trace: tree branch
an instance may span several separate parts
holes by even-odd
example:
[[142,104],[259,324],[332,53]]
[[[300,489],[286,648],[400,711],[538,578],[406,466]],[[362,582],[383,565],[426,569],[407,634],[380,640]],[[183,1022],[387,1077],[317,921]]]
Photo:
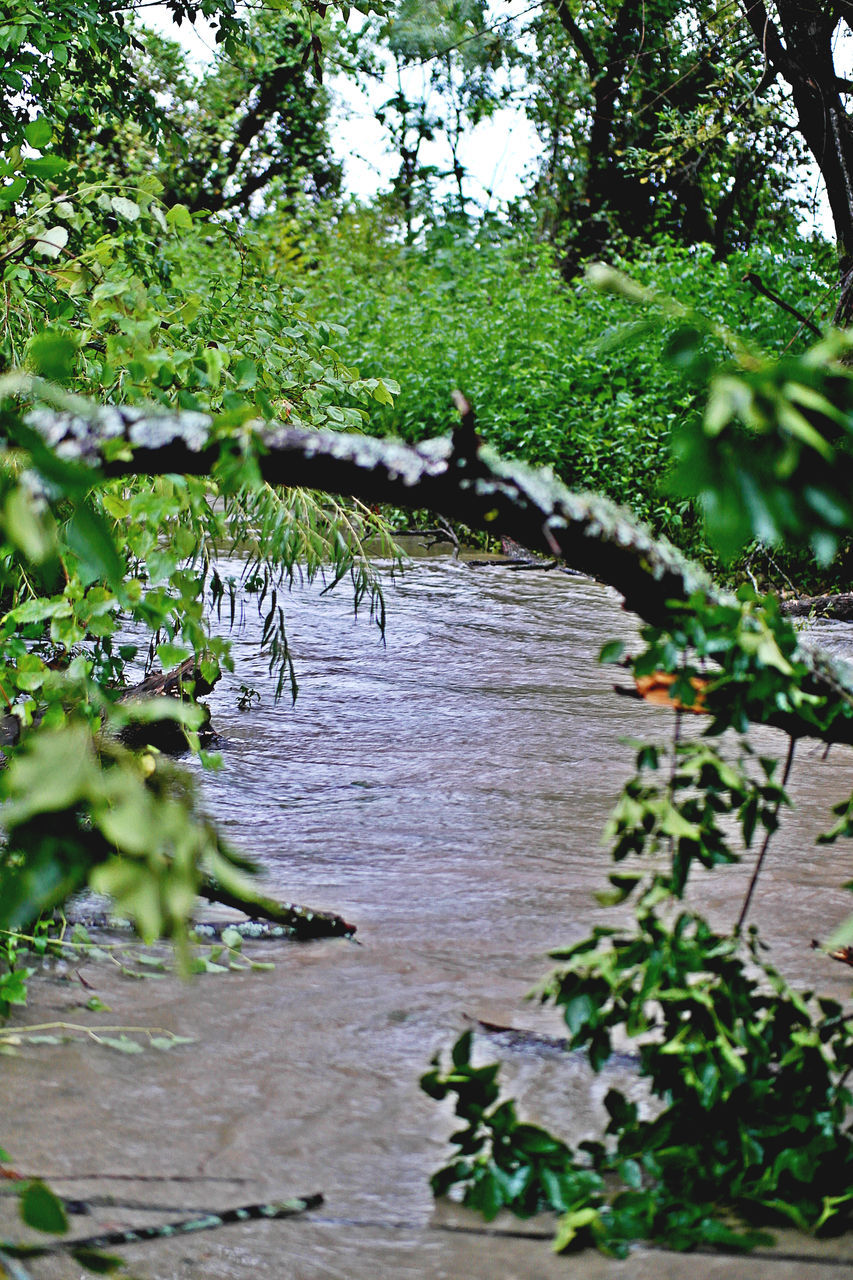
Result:
[[786,77],[791,69],[791,65],[787,50],[783,44],[777,27],[770,17],[762,0],[742,0],[743,9],[748,23],[769,67],[781,71]]
[[811,319],[766,286],[757,273],[749,270],[743,275],[743,280],[751,285],[755,291],[766,297],[799,321],[801,326],[806,327],[813,333],[819,337],[821,336],[821,330]]
[[569,8],[567,0],[553,0],[555,10],[560,21],[588,68],[591,76],[595,79],[600,73],[602,68],[587,38],[576,22]]
[[[467,437],[460,453],[451,437],[439,437],[411,447],[394,440],[256,422],[243,427],[244,445],[255,454],[261,475],[270,485],[303,487],[356,497],[367,503],[424,508],[489,531],[496,529],[528,548],[565,559],[573,567],[611,584],[625,597],[627,606],[652,623],[663,623],[671,614],[667,601],[688,599],[696,590],[714,591],[710,577],[668,543],[657,540],[627,512],[601,496],[570,493],[548,470],[534,471],[520,463],[503,461],[484,448],[469,453]],[[211,434],[212,418],[197,412],[158,413],[131,406],[92,406],[87,415],[38,407],[26,419],[62,457],[97,465],[107,477],[177,473],[203,475],[214,471],[223,452],[240,446],[239,437],[218,442]],[[131,447],[132,456],[114,457],[119,439]],[[105,462],[101,451],[107,443],[114,459]]]
[[[73,409],[35,408],[26,420],[61,457],[88,462],[108,477],[144,474],[214,474],[221,461],[243,447],[254,458],[264,480],[274,486],[299,486],[358,498],[364,502],[428,509],[486,531],[499,530],[524,546],[565,560],[571,567],[612,586],[623,596],[626,607],[654,626],[671,626],[675,608],[699,593],[711,602],[732,603],[732,598],[719,591],[705,572],[663,539],[658,540],[628,512],[601,496],[569,492],[547,469],[535,471],[519,463],[503,461],[486,448],[458,450],[449,436],[407,446],[399,441],[256,422],[244,425],[241,435],[217,438],[213,419],[199,412],[158,412],[132,406],[91,406],[82,411],[78,400],[54,390],[55,399],[73,404]],[[774,712],[767,720],[792,736],[817,735],[825,741],[853,743],[853,684],[832,657],[801,644],[797,655],[808,667],[804,690],[831,697],[843,710],[823,732],[791,711]],[[118,441],[128,446],[115,457]]]

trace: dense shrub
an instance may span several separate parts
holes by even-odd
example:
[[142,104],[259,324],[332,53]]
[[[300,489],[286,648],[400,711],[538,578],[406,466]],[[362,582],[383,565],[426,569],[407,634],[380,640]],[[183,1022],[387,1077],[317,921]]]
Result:
[[[302,274],[314,305],[349,331],[337,344],[343,359],[366,377],[391,375],[402,387],[393,405],[372,405],[371,429],[413,441],[446,431],[454,419],[449,392],[460,386],[475,405],[480,435],[502,454],[549,466],[573,488],[604,492],[695,553],[700,550],[686,504],[667,499],[662,484],[669,466],[668,445],[672,428],[693,410],[697,389],[682,368],[668,328],[658,314],[639,319],[636,306],[588,288],[582,280],[568,286],[560,279],[550,248],[498,224],[461,236],[458,227],[438,228],[416,247],[392,242],[373,211],[352,211],[320,233],[312,270]],[[796,319],[754,290],[743,278],[748,271],[757,273],[766,286],[794,304],[816,293],[832,270],[827,246],[819,242],[781,254],[762,251],[714,263],[711,247],[686,248],[668,243],[650,247],[641,259],[619,265],[642,283],[721,321],[769,351],[803,343]]]

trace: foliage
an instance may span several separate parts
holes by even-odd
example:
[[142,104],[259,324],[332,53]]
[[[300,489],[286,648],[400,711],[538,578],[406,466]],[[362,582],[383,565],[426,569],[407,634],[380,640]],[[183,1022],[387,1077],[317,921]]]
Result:
[[182,48],[173,40],[140,29],[134,58],[137,86],[157,102],[161,115],[158,135],[148,136],[138,120],[128,115],[106,123],[96,120],[75,147],[78,157],[83,149],[107,162],[113,173],[128,185],[135,185],[143,174],[154,172],[163,185],[166,204],[184,203],[191,212],[228,212],[242,220],[263,201],[265,207],[291,208],[303,198],[333,197],[340,181],[340,168],[332,159],[328,134],[328,96],[318,78],[322,71],[319,50],[310,64],[304,57],[312,42],[312,28],[307,16],[272,10],[249,14],[241,30],[240,42],[230,53],[198,70],[192,69]]
[[831,563],[853,521],[850,498],[853,456],[853,375],[843,359],[851,349],[849,333],[836,331],[806,352],[773,362],[742,359],[736,367],[721,370],[712,383],[703,416],[693,418],[675,438],[677,468],[672,485],[678,493],[696,495],[701,499],[709,537],[728,558],[754,539],[772,546],[806,543],[820,563]]
[[709,243],[719,258],[792,230],[796,183],[802,154],[781,120],[778,88],[762,78],[764,59],[738,6],[719,7],[698,1],[685,6],[668,0],[602,0],[580,7],[565,0],[552,0],[528,20],[525,107],[541,138],[542,152],[531,202],[542,227],[563,251],[563,271],[571,277],[585,260],[614,252],[633,254],[649,237],[669,236],[683,244]]
[[[137,42],[126,14],[135,7],[120,0],[9,0],[0,21],[0,135],[8,147],[23,143],[35,108],[49,117],[57,127],[73,136],[81,124],[87,125],[93,119],[109,119],[135,115],[146,132],[155,132],[162,116],[152,96],[140,90],[131,73],[131,54]],[[217,37],[228,49],[238,39],[241,27],[234,0],[171,0],[169,6],[176,22],[202,15],[215,23]]]
[[[12,1006],[26,1003],[27,979],[45,965],[93,963],[111,966],[126,977],[138,980],[172,971],[174,956],[165,948],[141,947],[133,934],[114,942],[91,932],[80,921],[70,926],[61,911],[40,916],[28,934],[16,929],[0,929],[0,961],[3,971],[0,981],[0,1017],[8,1018]],[[159,1028],[113,1028],[102,1025],[75,1025],[64,1021],[0,1029],[0,1049],[5,1054],[15,1053],[21,1044],[57,1044],[69,1039],[85,1039],[126,1053],[139,1051],[139,1040],[158,1050],[167,1050],[189,1042],[186,1038]],[[222,974],[230,972],[269,971],[274,965],[247,957],[243,951],[243,932],[237,926],[224,926],[214,941],[203,941],[208,930],[198,925],[193,928],[193,953],[189,968],[193,974]],[[112,1012],[96,993],[85,1002],[86,1011],[97,1013]],[[122,921],[113,915],[110,930],[121,933]]]
[[[14,1179],[20,1218],[30,1228],[55,1237],[64,1237],[70,1230],[65,1201],[38,1178],[21,1179],[11,1172],[10,1177]],[[122,1268],[121,1259],[90,1247],[76,1248],[68,1241],[67,1250],[76,1263],[97,1274],[112,1273]],[[2,1274],[13,1278],[27,1280],[28,1274],[16,1259],[40,1252],[39,1246],[22,1246],[10,1241],[0,1240],[0,1265],[3,1269]],[[0,1148],[0,1162],[9,1158]]]
[[470,1064],[470,1032],[455,1044],[450,1070],[443,1072],[436,1061],[421,1083],[437,1100],[455,1094],[456,1111],[467,1126],[452,1136],[458,1156],[432,1179],[436,1195],[460,1188],[466,1204],[492,1218],[502,1206],[523,1217],[547,1208],[561,1214],[553,1248],[588,1243],[621,1257],[635,1239],[659,1241],[676,1250],[711,1245],[748,1249],[768,1237],[733,1220],[732,1215],[761,1224],[785,1219],[803,1230],[818,1230],[849,1211],[853,1145],[845,1127],[851,1096],[843,1081],[853,1061],[853,1040],[840,1004],[792,993],[752,943],[748,965],[735,953],[738,941],[715,934],[701,917],[686,911],[667,924],[646,904],[630,939],[603,930],[559,956],[565,963],[549,983],[548,996],[564,1013],[574,1049],[586,1049],[593,1069],[600,1070],[612,1052],[611,1031],[627,1029],[639,1042],[639,1069],[659,1103],[652,1118],[641,1118],[638,1105],[613,1088],[606,1096],[608,1142],[583,1141],[575,1151],[545,1131],[517,1120],[514,1104],[499,1097],[497,1066],[475,1067]]
[[[708,540],[727,562],[752,542],[765,547],[808,548],[819,565],[828,566],[836,557],[853,525],[853,516],[848,499],[851,446],[849,332],[832,330],[810,348],[797,352],[788,344],[781,356],[768,356],[753,342],[744,340],[720,322],[636,284],[608,267],[592,266],[589,277],[602,290],[663,308],[677,323],[668,343],[672,360],[700,385],[708,381],[708,393],[701,412],[689,413],[672,431],[671,445],[675,466],[666,486],[672,496],[699,498]],[[709,338],[722,346],[726,358],[709,359]],[[836,568],[840,579],[846,570],[846,559]]]
[[[135,74],[134,57],[140,50],[140,31],[134,16],[148,6],[140,0],[7,0],[0,21],[0,135],[6,147],[22,144],[34,112],[43,113],[61,133],[69,156],[81,135],[89,135],[95,122],[110,125],[132,118],[139,123],[143,136],[154,136],[171,125],[153,84]],[[235,0],[167,0],[166,5],[176,25],[201,19],[210,24],[217,45],[227,57],[243,56],[243,47],[254,43],[250,25]],[[332,0],[277,0],[270,8],[279,16],[309,23],[305,51],[320,63],[324,20],[340,11],[346,20],[351,10],[367,15],[384,9],[383,0]]]
[[[400,161],[389,192],[377,202],[400,220],[408,243],[442,211],[464,221],[476,202],[463,158],[466,137],[480,122],[492,116],[511,95],[507,69],[517,58],[506,21],[494,25],[483,0],[441,0],[425,6],[414,0],[397,0],[390,12],[366,24],[351,43],[355,68],[361,80],[393,91],[375,110],[375,117],[385,132],[389,149]],[[427,160],[427,143],[432,158]]]
[[[450,390],[461,386],[476,409],[478,434],[506,456],[550,467],[571,488],[603,491],[693,554],[704,554],[701,531],[684,496],[666,491],[671,436],[683,421],[694,417],[711,366],[728,358],[724,341],[710,333],[685,351],[683,317],[664,319],[651,299],[638,320],[636,301],[604,295],[583,285],[561,285],[550,251],[525,235],[485,225],[469,236],[453,221],[434,229],[422,245],[407,248],[393,242],[393,230],[370,210],[352,210],[318,234],[315,252],[319,266],[309,279],[309,303],[347,328],[343,357],[367,375],[392,366],[403,390],[391,406],[372,406],[371,430],[416,440],[445,432],[451,419]],[[798,246],[783,255],[761,251],[748,258],[733,253],[726,263],[714,264],[709,246],[687,250],[660,240],[632,264],[632,274],[657,297],[680,297],[690,310],[713,316],[742,334],[757,348],[778,349],[794,338],[794,350],[802,349],[795,321],[743,283],[746,270],[757,271],[771,290],[804,301],[824,286],[833,269],[825,246]],[[305,278],[298,258],[293,271]]]
[[[356,606],[366,598],[380,625],[385,623],[378,579],[364,549],[369,537],[393,557],[381,517],[365,508],[298,492],[279,495],[260,482],[251,452],[234,437],[214,478],[163,477],[149,483],[107,483],[96,471],[62,461],[26,423],[34,401],[74,407],[80,394],[102,404],[156,403],[213,412],[223,442],[248,418],[278,418],[307,426],[361,426],[369,398],[390,399],[393,384],[361,379],[336,355],[334,327],[310,319],[275,267],[269,243],[210,219],[194,218],[184,203],[167,203],[162,183],[148,170],[129,183],[97,146],[81,147],[72,160],[62,153],[72,127],[44,86],[32,81],[43,112],[23,128],[29,151],[7,146],[0,198],[4,303],[0,325],[0,424],[5,446],[0,477],[0,693],[21,737],[0,777],[7,840],[0,854],[3,928],[22,929],[85,883],[98,883],[148,937],[173,936],[186,957],[187,922],[202,875],[211,876],[238,897],[251,894],[245,860],[224,846],[198,808],[191,785],[155,752],[132,753],[116,741],[130,718],[170,718],[182,724],[192,744],[201,718],[190,702],[164,699],[130,712],[118,699],[138,658],[172,667],[192,654],[208,682],[231,660],[229,642],[219,634],[224,605],[233,625],[238,582],[222,580],[215,563],[217,546],[238,543],[247,549],[247,577],[264,621],[264,645],[279,686],[296,688],[280,590],[296,573],[332,584],[351,578]],[[24,972],[7,954],[1,966],[5,1007],[21,997]],[[107,53],[123,18],[109,9],[96,29]],[[127,77],[131,43],[117,38],[112,75]]]
[[[782,1219],[813,1232],[849,1215],[853,1149],[846,1116],[853,1097],[845,1084],[853,1063],[853,1028],[841,1004],[792,991],[765,957],[756,930],[742,930],[755,882],[778,824],[794,747],[779,781],[777,760],[756,756],[744,741],[737,761],[710,735],[794,707],[817,729],[839,710],[837,703],[804,690],[805,667],[796,661],[796,637],[775,603],[744,588],[732,605],[712,606],[697,596],[671,629],[644,631],[645,648],[631,663],[637,677],[663,666],[678,675],[669,692],[674,705],[695,707],[700,678],[703,708],[714,717],[704,736],[682,740],[679,710],[670,751],[639,743],[636,770],[617,803],[607,830],[616,867],[600,900],[607,906],[635,897],[634,929],[598,928],[576,945],[553,953],[560,965],[538,994],[561,1010],[569,1031],[569,1049],[585,1051],[593,1071],[600,1071],[628,1038],[653,1101],[642,1110],[616,1090],[608,1091],[606,1141],[582,1141],[577,1148],[518,1121],[513,1103],[500,1099],[496,1067],[471,1066],[469,1035],[457,1043],[448,1072],[435,1061],[422,1086],[436,1099],[456,1095],[456,1110],[467,1126],[452,1138],[458,1154],[432,1181],[437,1194],[458,1188],[465,1202],[493,1216],[502,1205],[523,1216],[547,1207],[562,1214],[554,1248],[585,1242],[622,1257],[634,1239],[658,1240],[675,1249],[709,1245],[749,1248],[760,1240],[753,1227]],[[682,903],[693,867],[724,867],[742,856],[731,841],[736,830],[746,852],[763,832],[752,884],[733,932],[723,935]],[[618,659],[617,647],[608,647],[605,660]]]

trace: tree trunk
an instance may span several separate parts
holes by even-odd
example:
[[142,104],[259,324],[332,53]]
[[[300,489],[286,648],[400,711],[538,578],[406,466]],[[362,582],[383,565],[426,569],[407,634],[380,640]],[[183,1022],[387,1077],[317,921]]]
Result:
[[797,116],[798,127],[822,174],[833,218],[839,254],[840,289],[834,322],[847,327],[853,320],[853,125],[842,98],[842,91],[849,92],[853,87],[836,74],[833,43],[838,22],[853,20],[853,6],[843,1],[837,4],[796,3],[778,0],[779,27],[770,17],[762,0],[742,0],[748,23],[766,62],[765,85],[780,75],[789,83]]

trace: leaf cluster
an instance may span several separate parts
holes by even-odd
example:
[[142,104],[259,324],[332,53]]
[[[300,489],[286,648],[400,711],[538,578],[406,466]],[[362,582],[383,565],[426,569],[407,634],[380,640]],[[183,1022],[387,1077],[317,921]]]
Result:
[[455,1043],[450,1069],[442,1071],[437,1059],[421,1085],[435,1099],[452,1095],[465,1127],[451,1137],[458,1155],[432,1179],[436,1195],[459,1190],[466,1204],[491,1218],[504,1206],[523,1218],[546,1207],[561,1214],[554,1249],[589,1244],[620,1257],[637,1238],[663,1242],[670,1248],[691,1249],[699,1245],[749,1249],[769,1238],[754,1227],[784,1220],[805,1231],[817,1231],[849,1215],[853,1146],[846,1123],[851,1094],[843,1083],[853,1060],[853,1038],[840,1004],[794,994],[760,955],[753,935],[748,965],[736,953],[736,941],[714,933],[701,917],[684,911],[668,926],[646,907],[631,938],[600,928],[591,938],[555,955],[563,962],[543,992],[564,1013],[572,1050],[583,1049],[598,1072],[613,1054],[613,1034],[627,1032],[639,1045],[639,1068],[657,1101],[650,1118],[616,1089],[607,1092],[605,1142],[585,1141],[575,1150],[542,1129],[519,1121],[513,1103],[500,1098],[496,1066],[472,1067],[470,1032]]
[[[599,926],[586,939],[552,954],[559,965],[536,994],[559,1009],[569,1030],[568,1050],[583,1052],[596,1073],[629,1044],[651,1100],[643,1107],[612,1088],[605,1099],[608,1120],[602,1141],[584,1141],[576,1148],[519,1120],[514,1104],[500,1095],[497,1065],[472,1067],[470,1033],[457,1043],[448,1072],[435,1061],[422,1086],[436,1099],[455,1095],[457,1113],[467,1124],[451,1138],[458,1152],[432,1180],[436,1194],[460,1193],[465,1203],[492,1216],[503,1206],[523,1216],[546,1207],[562,1214],[555,1249],[587,1243],[620,1257],[638,1239],[659,1241],[679,1250],[711,1245],[747,1249],[764,1239],[759,1229],[783,1221],[809,1232],[839,1228],[850,1218],[853,1161],[847,1080],[853,1065],[853,1023],[841,1003],[793,991],[768,961],[756,930],[742,931],[754,884],[780,819],[792,749],[782,779],[776,778],[778,762],[741,743],[738,759],[722,738],[723,730],[793,712],[815,736],[835,715],[851,713],[844,700],[811,692],[793,631],[774,601],[744,587],[734,599],[712,602],[699,595],[674,611],[670,628],[645,628],[645,648],[631,663],[638,678],[657,671],[673,677],[665,688],[677,713],[671,748],[637,743],[636,772],[625,784],[605,832],[616,868],[600,901],[609,907],[634,897],[634,923],[626,928]],[[762,846],[741,916],[731,933],[722,934],[683,902],[696,866],[711,870],[737,861],[760,832]],[[680,718],[700,700],[710,722],[703,737],[682,737]],[[836,829],[824,839],[850,833],[849,804],[842,804]],[[614,642],[601,657],[619,662],[622,645]]]

